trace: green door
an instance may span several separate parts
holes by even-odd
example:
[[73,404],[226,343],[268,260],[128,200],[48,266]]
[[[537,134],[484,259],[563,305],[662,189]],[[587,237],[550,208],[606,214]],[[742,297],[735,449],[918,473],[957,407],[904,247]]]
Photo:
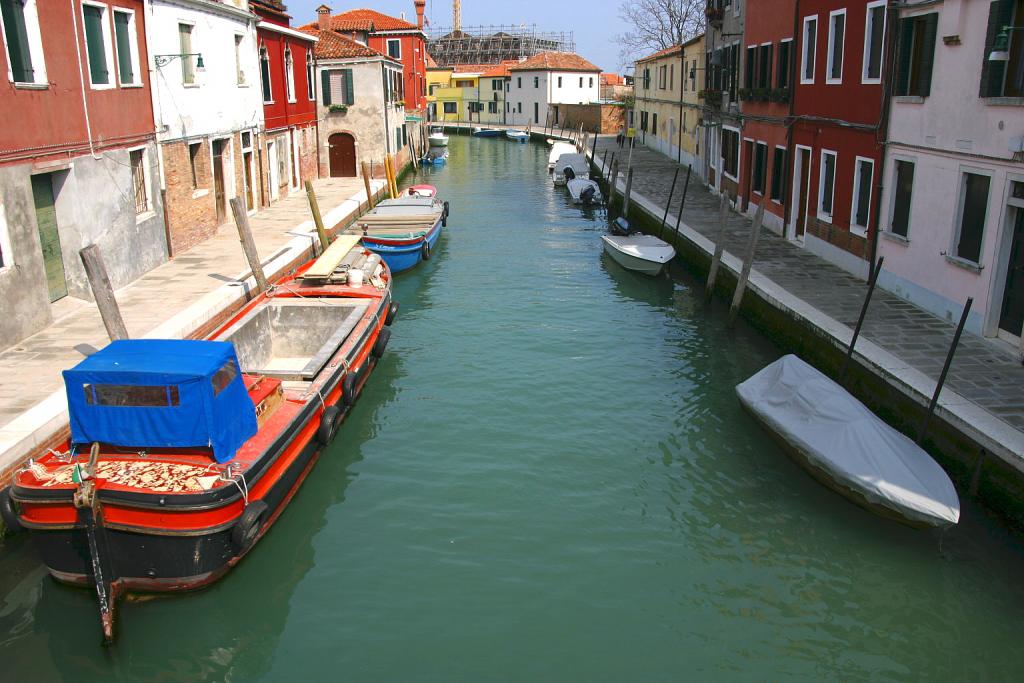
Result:
[[47,282],[51,302],[67,296],[68,292],[57,224],[51,176],[46,174],[32,176],[32,185],[36,215]]

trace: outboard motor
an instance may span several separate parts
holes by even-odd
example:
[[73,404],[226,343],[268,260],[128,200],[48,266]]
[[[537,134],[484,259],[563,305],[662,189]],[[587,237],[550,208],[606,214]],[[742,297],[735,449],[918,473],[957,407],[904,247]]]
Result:
[[595,192],[595,187],[592,185],[588,185],[581,193],[580,198],[583,203],[592,203],[594,198]]
[[567,166],[564,170],[563,174],[566,180],[567,181],[572,180],[576,178],[576,174],[572,168]]
[[631,232],[631,227],[629,221],[624,217],[620,217],[616,219],[612,225],[612,233],[628,236]]

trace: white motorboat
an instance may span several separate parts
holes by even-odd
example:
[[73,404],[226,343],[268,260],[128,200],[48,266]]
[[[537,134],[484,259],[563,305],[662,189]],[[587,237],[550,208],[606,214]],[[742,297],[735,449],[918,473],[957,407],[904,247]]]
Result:
[[584,155],[573,152],[568,154],[562,154],[556,162],[553,169],[552,180],[555,185],[565,185],[568,180],[574,178],[589,179],[589,164]]
[[599,204],[603,202],[603,196],[597,183],[588,179],[573,178],[567,182],[567,188],[574,203],[579,204]]
[[521,143],[525,143],[529,140],[530,136],[527,132],[521,130],[511,129],[506,131],[506,136],[510,139],[514,140]]
[[655,237],[641,234],[631,235],[603,235],[604,248],[611,258],[627,269],[653,276],[659,274],[667,263],[675,256],[675,250],[671,245]]
[[840,385],[794,355],[787,355],[766,367],[735,388],[740,402],[798,463],[820,482],[859,505],[875,513],[915,527],[947,527],[958,523],[960,511],[958,495],[946,472],[913,441],[884,422]]
[[548,169],[549,173],[553,172],[554,167],[558,159],[564,154],[575,154],[577,151],[573,144],[565,142],[560,142],[550,141],[553,143],[548,162]]
[[449,137],[444,132],[442,127],[438,126],[433,126],[430,130],[428,137],[428,143],[430,147],[447,147],[449,141]]

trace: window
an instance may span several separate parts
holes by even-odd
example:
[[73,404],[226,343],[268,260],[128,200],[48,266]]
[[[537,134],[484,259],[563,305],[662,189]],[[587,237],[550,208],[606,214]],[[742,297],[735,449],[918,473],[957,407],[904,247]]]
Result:
[[500,91],[504,89],[501,79],[492,79],[492,91]]
[[388,56],[397,59],[401,59],[401,43],[400,39],[387,39],[387,52]]
[[35,0],[0,0],[0,21],[3,25],[3,37],[6,48],[9,80],[15,83],[44,85],[47,81],[43,60],[41,39]]
[[246,84],[246,79],[242,64],[242,46],[245,36],[236,34],[234,37],[234,48],[236,71],[236,83],[240,86]]
[[231,384],[238,375],[238,370],[234,361],[229,361],[217,371],[211,379],[212,386],[215,397]]
[[[193,25],[189,24],[178,24],[179,40],[179,54],[186,55],[193,53],[192,44]],[[182,83],[185,85],[191,85],[195,83],[195,75],[194,64],[191,57],[185,57],[183,56],[178,59],[181,63]]]
[[[593,77],[589,77],[589,88],[593,88],[594,86],[594,81]],[[670,70],[670,81],[671,79],[671,74],[672,72],[670,68]]]
[[890,222],[890,231],[905,238],[908,236],[912,198],[912,193],[915,169],[915,163],[904,160],[896,160],[894,171],[894,189],[891,221]]
[[1014,30],[1008,32],[1008,61],[989,61],[988,57],[994,49],[996,40],[1003,26],[1024,26],[1024,2],[1020,0],[999,0],[990,4],[987,33],[983,55],[980,90],[980,97],[1024,97],[1024,31]]
[[539,125],[539,103],[535,102],[534,105],[534,123],[538,123]]
[[726,52],[728,66],[726,72],[727,80],[724,89],[728,90],[731,101],[737,101],[737,94],[739,70],[739,63],[740,55],[738,42],[729,47]]
[[818,218],[828,222],[832,221],[836,164],[837,153],[822,149],[821,156],[819,186],[819,197]]
[[325,107],[332,104],[343,105],[354,105],[353,69],[340,69],[321,72],[322,79],[321,88]]
[[766,186],[767,164],[767,144],[762,142],[756,142],[755,148],[752,183],[752,190],[757,193],[764,195]]
[[877,0],[868,3],[867,8],[862,79],[862,83],[880,83],[884,45],[884,38],[886,18],[886,0]]
[[522,113],[522,102],[518,102],[517,105],[518,110],[517,113]]
[[842,83],[843,59],[845,44],[845,31],[846,9],[831,11],[830,16],[826,84],[838,84]]
[[774,150],[772,172],[771,195],[771,199],[778,203],[783,203],[783,199],[786,187],[786,149],[782,147],[776,147]]
[[144,150],[139,150],[129,151],[131,169],[132,173],[134,191],[135,205],[137,215],[143,214],[149,211],[149,206],[145,174],[144,155]]
[[980,263],[981,250],[991,181],[989,176],[966,172],[963,175],[960,197],[959,224],[955,253],[958,258],[974,263]]
[[867,233],[870,217],[870,207],[872,195],[872,189],[874,161],[857,156],[855,164],[853,195],[853,206],[851,220],[851,231],[863,235]]
[[767,44],[759,47],[758,78],[758,88],[771,88],[771,72],[773,52],[773,44]]
[[557,87],[560,88],[562,87],[562,83],[563,79],[560,75],[557,79]]
[[113,13],[118,69],[118,80],[121,85],[141,85],[141,80],[134,12],[115,9]]
[[[662,65],[658,71],[658,88],[661,90],[665,90],[667,86],[667,65]],[[581,78],[580,86],[582,87],[582,78]]]
[[94,406],[127,407],[173,407],[179,405],[179,391],[177,386],[110,385],[84,384],[83,388],[87,405]]
[[582,90],[584,80],[582,76],[579,79],[579,86]]
[[895,94],[903,96],[916,96],[925,97],[929,95],[931,82],[935,48],[938,12],[904,18],[899,21],[899,43]]
[[198,189],[198,176],[197,167],[199,163],[200,153],[202,147],[202,143],[198,142],[189,144],[189,158],[192,186],[193,189]]
[[744,84],[745,88],[750,89],[755,87],[756,64],[757,46],[748,46],[746,50],[746,63]]
[[470,79],[469,80],[464,79],[460,80],[455,80],[455,88],[470,88],[474,86],[474,82]]
[[260,51],[260,64],[261,82],[263,94],[263,99],[264,103],[273,103],[269,56],[266,46],[261,46]]
[[517,77],[517,88],[521,89],[522,87],[522,79],[521,77]]
[[106,6],[83,3],[82,7],[87,59],[89,68],[90,84],[94,87],[112,87],[110,68],[112,61],[108,20]]
[[296,100],[295,89],[294,66],[293,58],[290,48],[286,48],[284,58],[284,64],[286,88],[286,94],[288,102],[294,103]]
[[644,69],[643,82],[643,87],[645,90],[649,90],[651,85],[651,80],[650,67]]
[[790,87],[791,54],[793,43],[791,39],[789,40],[781,41],[779,45],[778,61],[776,73],[776,87],[782,89],[786,89]]
[[315,83],[314,70],[313,49],[307,49],[306,56],[307,95],[309,100],[315,101]]
[[813,83],[815,76],[815,64],[817,32],[817,16],[804,17],[803,30],[803,47],[801,73],[801,83]]
[[735,130],[731,130],[727,128],[723,128],[722,133],[722,145],[723,173],[735,180],[737,179],[739,163],[739,132]]
[[694,59],[691,66],[690,75],[690,90],[695,92],[696,88],[696,72],[697,68],[696,65],[698,60]]
[[443,112],[446,114],[457,114],[457,102],[443,102]]
[[496,101],[488,102],[488,113],[494,114],[498,112],[498,104]]
[[651,131],[656,137],[658,133],[658,119],[657,112],[652,113],[651,126]]
[[534,79],[534,89],[539,88],[539,77],[535,76]]

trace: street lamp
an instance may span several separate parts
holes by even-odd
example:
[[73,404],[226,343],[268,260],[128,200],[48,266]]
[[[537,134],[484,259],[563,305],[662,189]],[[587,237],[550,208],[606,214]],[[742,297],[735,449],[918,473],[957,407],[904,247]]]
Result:
[[183,59],[190,57],[196,57],[196,69],[199,71],[204,71],[205,67],[202,55],[201,53],[184,53],[180,54],[176,54],[154,55],[154,62],[157,68],[161,68],[177,58]]
[[996,38],[993,48],[988,58],[988,61],[995,62],[1005,62],[1009,61],[1009,40],[1011,31],[1024,29],[1024,27],[1003,26]]

